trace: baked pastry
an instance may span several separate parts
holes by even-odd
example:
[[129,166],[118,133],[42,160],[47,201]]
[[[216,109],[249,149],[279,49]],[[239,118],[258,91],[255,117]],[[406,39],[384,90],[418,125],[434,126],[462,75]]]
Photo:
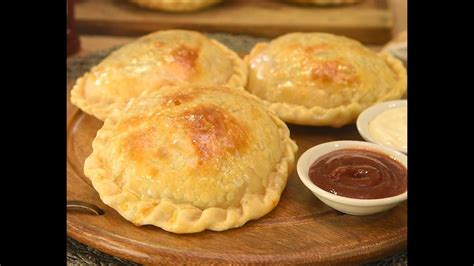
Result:
[[131,0],[131,1],[143,7],[160,10],[164,11],[175,12],[185,12],[199,10],[216,4],[223,1],[221,0]]
[[222,85],[229,87],[245,87],[247,76],[247,67],[237,54],[215,40],[210,39],[197,32],[181,30],[168,30],[150,34],[120,48],[112,53],[100,63],[78,79],[71,92],[71,102],[85,112],[103,120],[114,110],[125,104],[131,98],[139,95],[145,90],[155,90],[167,85],[192,84],[202,86]]
[[392,55],[396,58],[402,61],[405,67],[407,66],[407,56],[408,50],[407,52],[408,44],[407,36],[407,32],[406,30],[397,34],[394,39],[389,42],[382,47],[382,52],[384,52],[388,53]]
[[255,46],[245,60],[249,67],[247,90],[259,97],[283,120],[294,124],[339,127],[354,122],[361,111],[371,105],[378,102],[400,98],[405,93],[407,84],[406,70],[401,62],[390,55],[385,53],[377,54],[356,41],[343,37],[325,33],[291,33],[280,37],[268,43],[260,43]]
[[287,177],[294,165],[294,155],[298,147],[290,138],[287,126],[253,96],[244,91],[220,87],[188,87],[168,86],[155,91],[145,91],[141,96],[131,99],[126,108],[113,113],[104,123],[93,142],[93,152],[85,161],[84,172],[98,192],[103,202],[116,210],[126,219],[137,225],[151,224],[174,233],[191,233],[208,229],[219,231],[241,226],[248,221],[263,216],[275,207],[286,184]]

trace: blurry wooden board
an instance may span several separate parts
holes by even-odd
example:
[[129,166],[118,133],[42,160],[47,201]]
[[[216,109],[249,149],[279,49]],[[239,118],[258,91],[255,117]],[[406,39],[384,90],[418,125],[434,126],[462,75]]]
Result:
[[338,7],[319,7],[295,5],[276,0],[227,0],[223,3],[200,11],[189,13],[170,13],[146,9],[134,5],[126,0],[84,0],[76,2],[75,9],[78,30],[80,34],[97,34],[127,36],[140,36],[158,30],[174,28],[188,29],[211,32],[223,32],[243,34],[273,38],[289,32],[299,31],[304,32],[320,31],[343,35],[356,39],[367,44],[383,44],[390,40],[393,23],[391,5],[384,0],[366,0],[361,3]]
[[[320,201],[302,184],[294,170],[291,174],[278,206],[270,213],[258,220],[249,222],[242,227],[221,232],[205,231],[200,233],[184,235],[173,234],[152,226],[137,227],[124,219],[114,210],[103,203],[82,170],[85,158],[92,152],[91,143],[102,122],[77,110],[68,100],[67,167],[67,199],[90,202],[105,210],[105,215],[96,216],[78,212],[68,212],[67,217],[67,234],[78,241],[109,254],[139,263],[150,265],[161,264],[181,264],[186,263],[199,264],[222,263],[256,264],[265,263],[286,264],[313,263],[352,265],[381,259],[398,253],[407,248],[407,205],[404,203],[386,212],[368,216],[352,216],[335,211]],[[291,134],[299,146],[298,158],[304,151],[313,146],[324,142],[344,139],[361,140],[354,125],[338,129],[295,126],[290,125]]]

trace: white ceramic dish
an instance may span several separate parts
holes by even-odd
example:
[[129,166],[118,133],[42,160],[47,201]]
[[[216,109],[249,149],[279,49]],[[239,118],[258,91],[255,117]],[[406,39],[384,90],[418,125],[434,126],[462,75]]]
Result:
[[407,191],[401,194],[395,196],[379,199],[358,199],[340,196],[328,192],[316,186],[309,178],[309,168],[318,158],[330,152],[340,149],[367,149],[384,154],[399,162],[407,168],[407,155],[381,145],[360,141],[336,141],[329,142],[312,147],[302,154],[297,163],[297,171],[301,180],[307,188],[311,190],[314,195],[327,205],[341,212],[353,215],[368,215],[378,213],[393,208],[407,199]]
[[[385,111],[390,109],[407,106],[407,100],[396,100],[394,101],[389,101],[380,103],[372,106],[366,109],[359,115],[356,123],[358,131],[363,138],[368,141],[374,143],[378,144],[383,145],[383,143],[381,143],[372,138],[369,132],[369,124],[376,116]],[[398,149],[394,147],[389,148],[395,149],[406,154],[407,154],[408,147],[404,148]]]

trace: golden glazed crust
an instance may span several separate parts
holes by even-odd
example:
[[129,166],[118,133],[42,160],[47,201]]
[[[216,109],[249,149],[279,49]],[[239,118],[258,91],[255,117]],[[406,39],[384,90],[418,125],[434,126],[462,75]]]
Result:
[[406,70],[401,62],[390,55],[384,53],[376,54],[356,41],[347,38],[324,33],[292,33],[280,37],[269,43],[260,43],[255,46],[245,60],[249,67],[247,90],[260,98],[286,122],[304,125],[328,126],[339,127],[354,122],[360,112],[369,106],[378,102],[400,98],[405,94],[407,83]]
[[237,54],[215,40],[209,39],[198,32],[179,30],[168,30],[150,34],[120,48],[112,53],[100,63],[78,79],[71,92],[71,102],[85,112],[95,116],[103,121],[115,109],[120,108],[131,98],[139,95],[146,90],[156,90],[164,86],[171,85],[191,84],[201,86],[207,86],[222,85],[228,87],[244,87],[247,80],[247,67]]
[[147,91],[137,98],[132,98],[125,109],[116,112],[106,120],[93,142],[93,152],[85,161],[84,174],[91,179],[103,202],[116,210],[126,219],[137,225],[151,224],[176,233],[191,233],[208,229],[219,231],[241,226],[249,220],[260,218],[275,207],[286,184],[287,177],[294,165],[294,155],[298,146],[289,138],[289,131],[285,123],[260,103],[258,99],[242,90],[234,90],[223,87],[182,87],[168,86],[156,91]]
[[209,6],[214,5],[222,1],[223,0],[132,0],[130,1],[139,5],[147,8],[173,12],[185,12],[198,10]]

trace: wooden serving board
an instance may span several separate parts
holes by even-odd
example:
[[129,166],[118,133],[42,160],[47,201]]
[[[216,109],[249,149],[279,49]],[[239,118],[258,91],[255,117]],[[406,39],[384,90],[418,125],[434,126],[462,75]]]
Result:
[[210,32],[225,32],[267,37],[273,38],[286,33],[299,31],[304,32],[320,31],[343,35],[356,39],[367,44],[383,44],[390,40],[393,23],[391,7],[386,0],[365,0],[360,3],[338,7],[319,7],[298,5],[287,3],[281,0],[226,0],[220,4],[200,11],[189,13],[170,13],[142,8],[135,5],[126,0],[83,0],[76,3],[75,10],[78,32],[82,34],[97,34],[139,36],[158,30],[174,28],[189,29]]
[[[138,227],[122,218],[117,212],[101,202],[99,196],[83,173],[84,160],[92,151],[91,144],[102,122],[91,116],[84,114],[69,102],[69,93],[74,82],[73,78],[77,77],[108,54],[111,50],[77,60],[75,65],[68,61],[67,130],[67,200],[81,200],[95,204],[106,211],[104,215],[98,216],[77,212],[68,212],[67,217],[67,235],[83,243],[106,253],[143,264],[210,263],[321,263],[354,264],[378,260],[398,253],[406,249],[407,241],[407,205],[404,203],[386,212],[368,216],[353,216],[340,213],[327,206],[315,197],[302,183],[294,170],[290,176],[279,203],[270,213],[260,219],[249,222],[242,227],[221,232],[205,231],[200,233],[184,235],[173,234],[153,226]],[[296,159],[305,151],[315,145],[334,140],[362,140],[355,126],[351,125],[338,129],[323,127],[310,127],[289,125],[291,136],[299,147]],[[217,34],[212,36],[242,54],[246,53],[247,46],[260,40],[254,38],[248,39]]]

